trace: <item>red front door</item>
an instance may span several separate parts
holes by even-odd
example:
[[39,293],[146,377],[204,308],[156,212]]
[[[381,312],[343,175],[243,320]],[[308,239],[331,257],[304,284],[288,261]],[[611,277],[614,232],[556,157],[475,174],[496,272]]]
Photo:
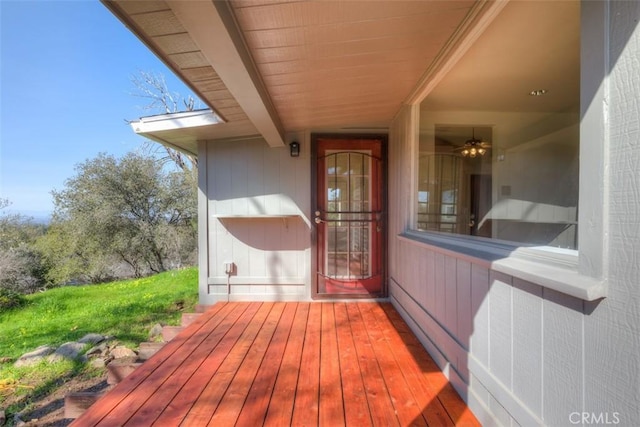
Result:
[[385,295],[384,266],[385,222],[384,171],[383,156],[386,140],[381,137],[331,137],[315,136],[314,140],[315,154],[315,203],[314,222],[316,226],[314,296],[357,296],[380,297]]

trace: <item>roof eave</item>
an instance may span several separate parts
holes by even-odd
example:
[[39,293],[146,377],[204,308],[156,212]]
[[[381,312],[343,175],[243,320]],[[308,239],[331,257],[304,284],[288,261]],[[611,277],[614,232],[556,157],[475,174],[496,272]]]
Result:
[[135,133],[153,141],[189,154],[198,156],[198,143],[202,141],[213,141],[254,138],[261,135],[256,135],[254,126],[247,122],[229,123],[223,122],[212,110],[201,110],[189,112],[175,113],[145,117],[129,123]]

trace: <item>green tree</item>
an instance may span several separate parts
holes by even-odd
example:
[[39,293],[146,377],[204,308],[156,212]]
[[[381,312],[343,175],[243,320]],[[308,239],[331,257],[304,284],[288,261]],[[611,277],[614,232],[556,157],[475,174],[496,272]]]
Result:
[[171,170],[159,164],[159,159],[138,153],[130,153],[119,159],[105,153],[76,166],[76,175],[66,181],[64,191],[53,191],[54,203],[54,214],[50,230],[38,246],[50,265],[48,276],[54,283],[62,283],[74,279],[92,282],[99,282],[113,278],[133,275],[137,277],[193,264],[196,250],[196,190],[189,173],[181,170]]

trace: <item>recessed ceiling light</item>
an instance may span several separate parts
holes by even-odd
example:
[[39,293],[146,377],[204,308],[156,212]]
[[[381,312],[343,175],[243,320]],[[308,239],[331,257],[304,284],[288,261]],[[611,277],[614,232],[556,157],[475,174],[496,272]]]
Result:
[[540,89],[536,90],[532,90],[529,94],[531,96],[541,96],[547,93],[547,90],[545,89]]

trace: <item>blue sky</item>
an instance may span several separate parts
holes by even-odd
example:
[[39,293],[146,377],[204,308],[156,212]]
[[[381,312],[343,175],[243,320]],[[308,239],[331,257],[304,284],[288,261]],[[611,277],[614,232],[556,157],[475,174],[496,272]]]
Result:
[[145,100],[132,95],[135,90],[130,78],[141,71],[164,74],[170,90],[185,94],[190,92],[139,40],[98,1],[0,1],[0,197],[11,200],[10,210],[38,218],[48,215],[53,209],[51,190],[64,189],[64,181],[75,174],[74,166],[103,152],[118,156],[139,148],[143,141],[124,121],[151,114],[142,110]]

